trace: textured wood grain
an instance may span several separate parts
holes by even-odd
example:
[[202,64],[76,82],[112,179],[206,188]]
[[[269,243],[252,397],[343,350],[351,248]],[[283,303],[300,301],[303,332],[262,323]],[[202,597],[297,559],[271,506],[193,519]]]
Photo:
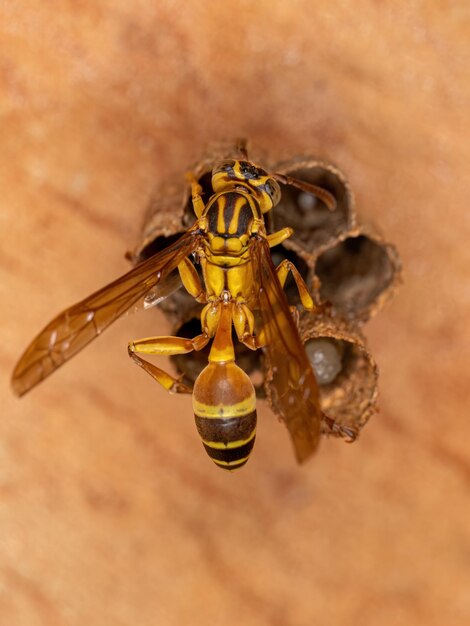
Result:
[[[2,3],[0,9],[0,228],[2,415],[0,423],[0,622],[14,626],[237,624],[262,626],[347,625],[462,625],[470,622],[469,425],[468,364],[470,360],[468,174],[468,3],[314,2],[174,2],[65,1],[57,3]],[[406,281],[398,299],[367,327],[372,350],[381,368],[381,411],[354,446],[327,441],[311,464],[297,468],[284,427],[263,407],[254,457],[240,474],[228,475],[213,467],[197,438],[188,398],[169,398],[127,360],[127,340],[167,331],[158,311],[126,318],[32,394],[19,401],[9,392],[8,375],[27,341],[60,310],[128,269],[122,253],[134,244],[142,213],[155,185],[168,175],[184,171],[210,140],[241,135],[250,136],[275,157],[311,152],[337,164],[351,179],[361,214],[378,225],[402,253]]]

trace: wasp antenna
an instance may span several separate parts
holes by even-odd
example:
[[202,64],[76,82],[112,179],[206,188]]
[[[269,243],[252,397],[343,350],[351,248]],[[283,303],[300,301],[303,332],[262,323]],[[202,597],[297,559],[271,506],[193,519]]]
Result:
[[323,188],[308,182],[299,180],[280,173],[276,173],[272,175],[278,182],[295,187],[303,191],[314,195],[320,199],[325,204],[329,210],[333,211],[337,208],[337,203],[335,197],[330,192]]
[[236,143],[236,147],[241,157],[245,160],[249,160],[248,158],[247,145],[247,140],[244,138],[239,138]]

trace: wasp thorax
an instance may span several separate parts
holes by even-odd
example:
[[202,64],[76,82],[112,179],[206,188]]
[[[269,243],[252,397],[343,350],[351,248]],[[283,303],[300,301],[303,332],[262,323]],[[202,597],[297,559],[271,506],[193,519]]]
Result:
[[220,468],[234,470],[243,466],[247,461],[254,444],[256,429],[256,399],[254,387],[248,375],[233,362],[208,363],[196,380],[193,391],[193,406],[197,428],[208,455]]
[[209,241],[211,250],[216,253],[223,254],[237,254],[242,252],[246,247],[248,240],[248,236],[243,237],[229,237],[215,236],[211,233],[209,233]]

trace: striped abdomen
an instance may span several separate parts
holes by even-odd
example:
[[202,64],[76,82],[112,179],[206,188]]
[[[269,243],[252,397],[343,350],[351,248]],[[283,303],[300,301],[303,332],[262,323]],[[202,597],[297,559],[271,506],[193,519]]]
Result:
[[247,461],[254,444],[256,429],[256,400],[254,388],[249,377],[233,362],[226,363],[209,363],[196,380],[193,391],[193,407],[198,431],[208,454],[219,467],[229,470],[234,470],[243,466]]

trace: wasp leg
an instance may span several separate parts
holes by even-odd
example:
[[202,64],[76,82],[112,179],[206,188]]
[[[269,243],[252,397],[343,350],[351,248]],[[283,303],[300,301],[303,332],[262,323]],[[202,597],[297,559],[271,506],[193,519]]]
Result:
[[273,247],[281,243],[288,238],[294,233],[293,229],[289,227],[285,227],[285,228],[270,234],[266,237],[269,245],[269,247]]
[[191,185],[191,191],[193,208],[196,215],[198,219],[201,218],[205,208],[204,202],[201,196],[202,188],[198,181],[193,172],[188,172],[186,175],[186,179]]
[[243,299],[238,299],[236,303],[232,314],[233,324],[239,341],[252,350],[257,350],[264,346],[265,344],[260,335],[256,336],[254,334],[254,315],[245,303]]
[[208,342],[210,338],[205,332],[191,339],[179,337],[156,337],[137,340],[128,344],[128,354],[137,365],[143,369],[155,380],[171,393],[192,393],[192,389],[160,368],[140,357],[137,353],[160,355],[168,355],[183,354],[203,349]]
[[259,335],[251,335],[248,333],[245,334],[242,339],[240,339],[241,343],[250,349],[255,351],[264,347],[266,343],[263,339],[262,330]]
[[296,284],[303,307],[308,311],[312,311],[317,308],[312,298],[309,293],[305,282],[293,263],[287,259],[285,259],[280,263],[276,269],[278,280],[283,288],[289,272],[291,272]]
[[187,292],[199,302],[204,303],[206,302],[206,296],[196,269],[190,259],[186,257],[178,266],[178,269],[182,283]]
[[355,428],[346,426],[339,424],[332,418],[328,416],[324,413],[322,413],[322,419],[323,423],[326,428],[326,433],[324,434],[340,437],[346,439],[349,444],[355,441],[358,435],[358,432]]
[[[276,269],[278,278],[281,285],[283,288],[290,270],[292,274],[297,286],[303,307],[309,311],[321,312],[323,307],[315,304],[302,277],[293,263],[286,259],[279,264],[279,265]],[[267,236],[267,240],[270,247],[273,247],[281,243],[292,235],[293,229],[289,227],[286,227]]]

